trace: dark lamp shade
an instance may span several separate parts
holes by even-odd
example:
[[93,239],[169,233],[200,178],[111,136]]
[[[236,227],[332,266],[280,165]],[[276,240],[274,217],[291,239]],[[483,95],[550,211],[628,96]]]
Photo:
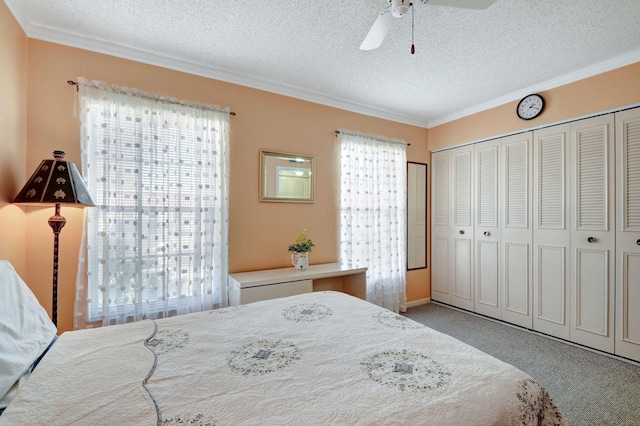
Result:
[[21,204],[60,204],[81,207],[96,205],[89,193],[85,183],[73,162],[64,161],[64,151],[54,151],[54,159],[43,160],[12,203]]

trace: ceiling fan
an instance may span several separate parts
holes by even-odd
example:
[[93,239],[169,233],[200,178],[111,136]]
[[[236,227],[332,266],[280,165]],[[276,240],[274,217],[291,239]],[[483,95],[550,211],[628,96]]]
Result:
[[[395,18],[401,18],[406,15],[413,6],[413,3],[409,0],[386,0],[388,5],[377,17],[359,48],[361,50],[371,50],[379,47],[391,26]],[[432,5],[479,9],[485,9],[497,0],[420,0],[425,4]],[[411,53],[415,53],[415,49],[412,43]]]

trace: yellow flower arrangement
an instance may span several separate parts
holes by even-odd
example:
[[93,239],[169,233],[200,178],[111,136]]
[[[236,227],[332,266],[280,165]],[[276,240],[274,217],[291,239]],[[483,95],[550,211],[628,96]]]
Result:
[[308,230],[304,229],[301,233],[296,236],[295,243],[289,245],[288,251],[293,252],[304,253],[311,252],[311,248],[316,245],[308,237]]

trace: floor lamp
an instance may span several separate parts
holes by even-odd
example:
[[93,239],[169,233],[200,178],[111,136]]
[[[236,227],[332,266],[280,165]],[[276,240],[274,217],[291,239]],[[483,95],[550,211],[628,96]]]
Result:
[[16,204],[45,205],[55,205],[55,215],[50,217],[48,222],[54,233],[53,267],[52,304],[52,321],[57,327],[57,300],[58,266],[59,236],[61,230],[66,223],[66,219],[60,214],[60,205],[79,207],[96,206],[86,186],[74,163],[64,160],[65,153],[61,151],[53,151],[54,159],[46,159],[42,161],[36,170],[13,201]]

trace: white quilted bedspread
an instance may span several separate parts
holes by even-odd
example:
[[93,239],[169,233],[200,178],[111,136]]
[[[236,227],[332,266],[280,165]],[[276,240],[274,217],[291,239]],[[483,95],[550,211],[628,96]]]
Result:
[[0,424],[113,425],[195,424],[200,425],[371,425],[375,424],[440,425],[567,425],[544,389],[521,371],[452,338],[376,306],[341,293],[320,292],[154,321],[63,333],[1,418]]

